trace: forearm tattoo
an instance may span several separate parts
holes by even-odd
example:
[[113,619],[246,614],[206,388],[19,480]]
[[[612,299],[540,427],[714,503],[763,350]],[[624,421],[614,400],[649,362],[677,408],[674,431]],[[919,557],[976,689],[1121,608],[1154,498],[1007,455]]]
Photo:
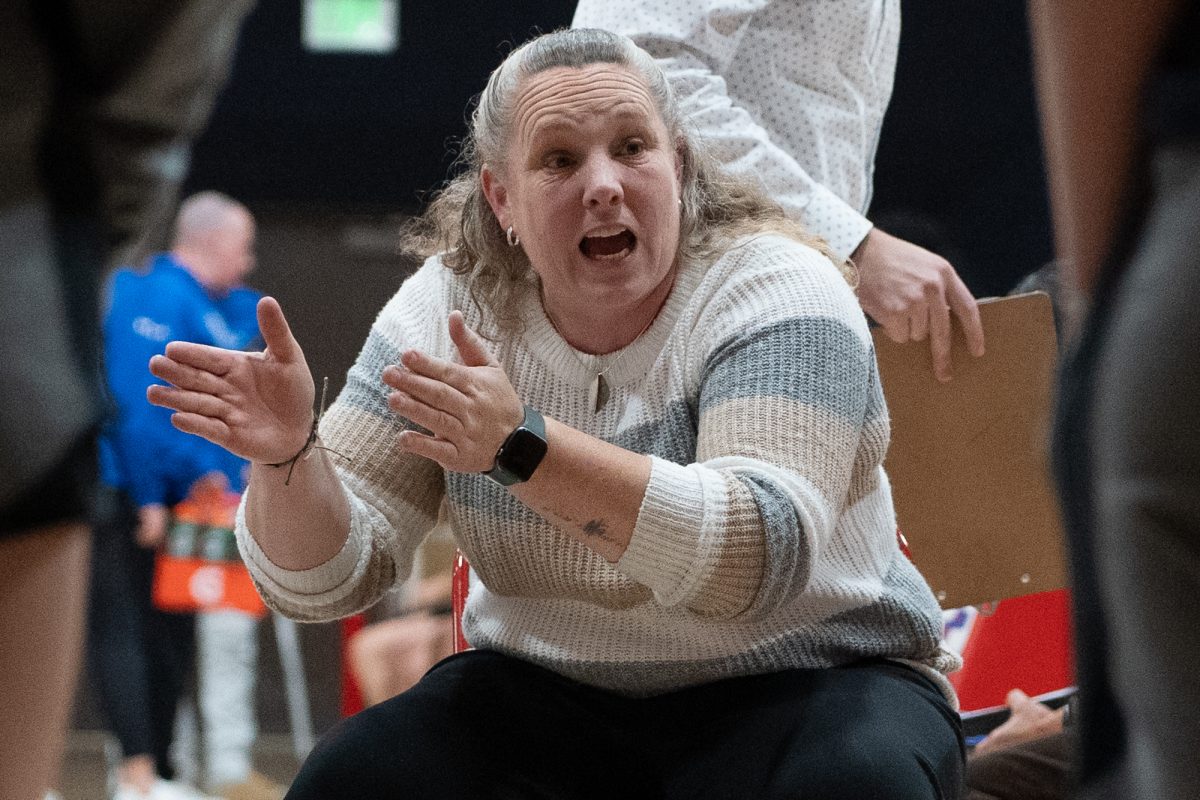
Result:
[[582,525],[581,529],[584,534],[590,537],[595,537],[604,540],[609,540],[606,521],[599,519],[593,519]]

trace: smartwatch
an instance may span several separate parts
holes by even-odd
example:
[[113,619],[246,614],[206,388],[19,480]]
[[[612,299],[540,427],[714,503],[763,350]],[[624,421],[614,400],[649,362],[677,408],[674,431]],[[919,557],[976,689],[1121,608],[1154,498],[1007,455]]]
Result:
[[509,434],[496,453],[493,467],[482,474],[504,487],[527,481],[532,475],[543,459],[548,449],[546,438],[544,417],[537,411],[526,404],[522,423]]

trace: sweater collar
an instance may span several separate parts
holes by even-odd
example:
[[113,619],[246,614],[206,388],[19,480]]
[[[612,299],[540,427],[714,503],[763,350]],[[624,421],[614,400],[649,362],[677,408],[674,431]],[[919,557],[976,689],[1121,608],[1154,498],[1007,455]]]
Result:
[[578,350],[566,342],[551,323],[535,288],[523,294],[521,301],[521,316],[527,325],[523,337],[526,347],[555,374],[577,388],[585,391],[597,374],[602,372],[609,386],[621,386],[644,375],[654,363],[680,317],[682,310],[700,282],[704,272],[703,266],[686,262],[681,265],[671,291],[658,314],[646,331],[625,347],[607,354],[595,355]]

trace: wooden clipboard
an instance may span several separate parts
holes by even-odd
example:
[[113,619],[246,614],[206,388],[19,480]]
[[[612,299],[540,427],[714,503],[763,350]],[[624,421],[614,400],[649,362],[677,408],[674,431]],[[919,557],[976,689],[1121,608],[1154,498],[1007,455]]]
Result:
[[897,344],[876,328],[874,338],[882,382],[891,417],[892,439],[884,465],[891,481],[900,529],[909,543],[914,560],[944,608],[976,605],[1020,595],[1061,588],[1067,585],[1061,519],[1048,468],[1049,414],[1057,345],[1049,296],[1036,293],[979,301],[986,341],[986,355],[972,358],[957,324],[953,349],[953,380],[943,385],[933,377],[928,341]]

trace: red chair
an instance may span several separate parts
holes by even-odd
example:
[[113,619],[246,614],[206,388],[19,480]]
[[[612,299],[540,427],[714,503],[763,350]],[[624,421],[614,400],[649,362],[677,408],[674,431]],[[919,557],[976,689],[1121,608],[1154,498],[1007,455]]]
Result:
[[[978,615],[963,652],[964,668],[949,677],[959,695],[962,710],[969,711],[1002,705],[1009,689],[1018,688],[1033,696],[1068,688],[1075,683],[1068,590],[1058,590],[1003,600],[991,613]],[[470,564],[460,551],[455,556],[452,582],[454,653],[471,648],[463,635],[462,616],[469,588]],[[912,561],[913,555],[903,533],[897,529],[898,548]]]
[[462,552],[458,551],[455,555],[453,566],[452,581],[452,619],[454,634],[454,652],[459,653],[471,648],[465,638],[462,627],[462,617],[469,588],[470,566]]

